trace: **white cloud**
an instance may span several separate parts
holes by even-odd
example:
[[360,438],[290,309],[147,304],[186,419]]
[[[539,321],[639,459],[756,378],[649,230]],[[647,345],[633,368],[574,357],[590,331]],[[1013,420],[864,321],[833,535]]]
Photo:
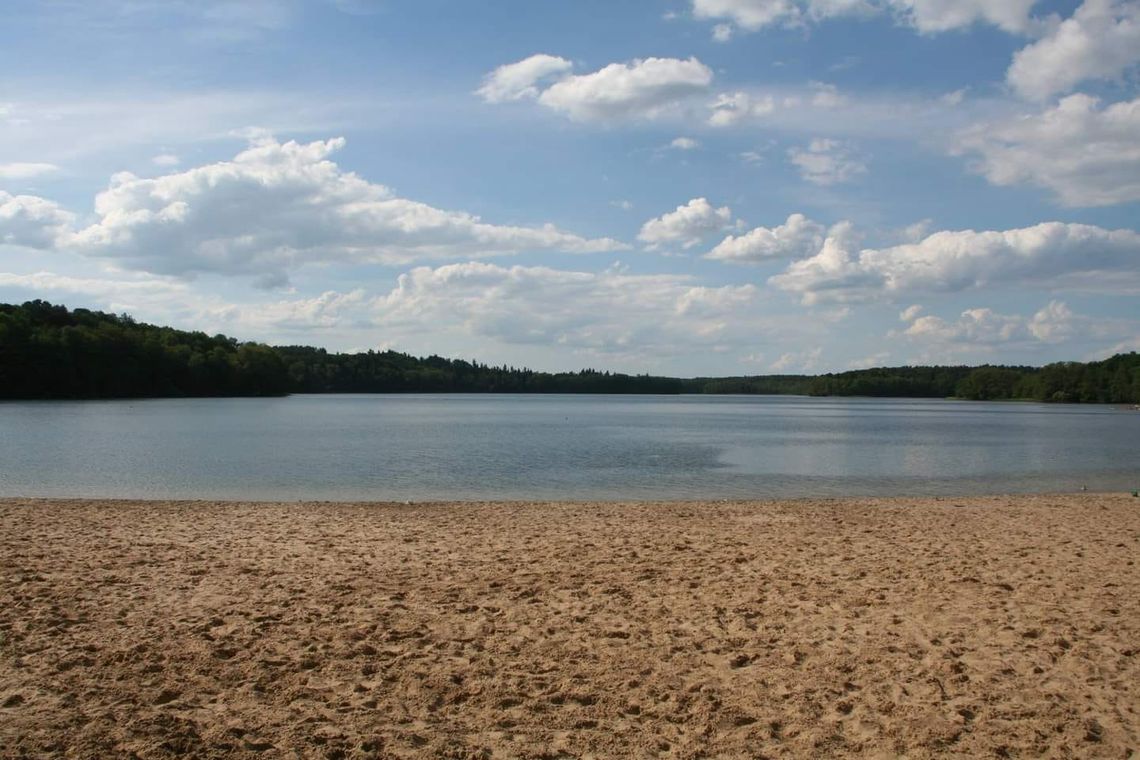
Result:
[[977,23],[987,23],[1012,33],[1025,32],[1033,26],[1029,14],[1037,0],[691,0],[695,18],[725,22],[714,29],[714,39],[726,41],[735,29],[754,31],[771,26],[799,26],[839,17],[866,16],[886,12],[894,14],[900,21],[925,34],[936,33],[964,28]]
[[999,314],[988,308],[977,308],[964,311],[956,321],[948,322],[936,316],[920,316],[903,332],[909,338],[921,339],[925,343],[967,343],[973,346],[996,343],[1007,344],[1016,339],[1024,339],[1028,337],[1024,318]]
[[913,322],[920,314],[923,309],[922,305],[915,304],[906,308],[900,312],[899,317],[900,321],[907,322]]
[[51,163],[17,162],[15,163],[0,164],[0,180],[27,179],[59,171],[59,167]]
[[759,88],[720,92],[706,102],[707,125],[721,129],[746,128],[755,136],[755,127],[761,127],[765,135],[781,133],[793,141],[814,134],[836,139],[868,138],[905,140],[940,150],[961,130],[983,121],[991,121],[1014,114],[1020,105],[1008,98],[980,97],[959,100],[910,92],[879,90],[849,94],[828,83],[808,82],[794,85],[775,85]]
[[1122,353],[1136,352],[1140,352],[1140,338],[1134,335],[1116,343],[1104,350],[1089,353],[1085,355],[1084,361],[1096,361]]
[[194,329],[206,328],[210,321],[201,306],[206,303],[221,303],[216,296],[199,296],[194,294],[186,283],[168,278],[151,277],[107,276],[86,277],[40,271],[27,274],[0,272],[0,291],[12,294],[5,297],[15,300],[41,298],[64,303],[73,308],[82,306],[116,313],[127,312],[138,318],[164,324],[182,323]]
[[700,143],[696,139],[681,136],[683,137],[678,137],[671,141],[670,146],[671,148],[684,151],[694,150],[700,147]]
[[759,227],[739,236],[728,236],[707,254],[704,258],[740,263],[754,263],[787,258],[795,259],[813,255],[819,251],[824,239],[824,227],[801,214],[791,214],[783,225],[771,228]]
[[729,228],[732,221],[732,214],[729,207],[714,208],[704,197],[691,199],[687,204],[679,206],[673,211],[645,222],[638,235],[638,239],[646,244],[649,249],[656,249],[669,244],[678,244],[687,249],[699,244],[706,235]]
[[886,363],[890,356],[890,351],[884,351],[875,353],[871,355],[849,361],[847,365],[847,369],[854,370],[885,366]]
[[792,148],[788,150],[789,161],[798,167],[801,175],[806,181],[823,186],[842,183],[849,181],[858,175],[866,172],[867,167],[865,161],[854,153],[848,144],[833,139],[813,139],[806,148]]
[[74,220],[74,215],[61,208],[56,204],[40,197],[24,195],[12,195],[0,189],[0,243],[5,244],[44,249],[51,248],[65,234]]
[[632,210],[634,204],[630,201],[625,199],[618,200],[613,200],[609,202],[609,205],[620,209],[624,211]]
[[178,166],[181,162],[178,156],[170,153],[165,153],[154,156],[151,160],[154,165],[165,168]]
[[540,104],[578,121],[603,121],[630,118],[654,118],[689,97],[706,91],[713,78],[713,71],[694,57],[688,59],[662,58],[637,59],[628,63],[614,63],[589,74],[568,76],[556,82],[538,96]]
[[911,224],[897,231],[900,242],[916,243],[929,235],[934,220],[927,218]]
[[[773,24],[784,23],[799,16],[799,9],[797,3],[790,0],[693,0],[692,9],[695,17],[701,19],[725,19],[745,30],[754,31]],[[725,37],[731,36],[731,26],[728,26],[728,31]]]
[[752,341],[765,327],[756,320],[739,319],[757,301],[758,289],[752,285],[728,286],[712,288],[695,286],[683,275],[630,275],[616,267],[598,273],[557,270],[544,267],[502,267],[488,263],[472,262],[431,268],[422,266],[401,275],[394,290],[376,300],[374,308],[377,323],[390,330],[420,329],[426,324],[513,344],[539,344],[588,353],[660,356],[684,354],[720,341],[736,344]]
[[897,297],[926,292],[955,292],[1012,284],[1024,287],[1030,284],[1096,291],[1128,293],[1140,290],[1140,272],[1135,265],[1140,255],[1140,233],[1128,229],[1110,230],[1088,225],[1050,222],[1024,228],[1001,231],[939,231],[916,243],[885,248],[856,250],[857,242],[849,222],[834,226],[816,256],[791,263],[786,271],[768,279],[772,285],[800,296],[805,303],[865,301],[884,296]]
[[0,289],[28,290],[29,297],[62,292],[70,303],[117,311],[127,310],[139,319],[273,342],[317,341],[320,345],[375,346],[380,335],[387,345],[399,345],[419,354],[462,347],[484,359],[515,354],[567,368],[597,360],[612,369],[616,363],[648,368],[675,357],[683,368],[696,352],[755,351],[757,346],[786,340],[801,341],[816,332],[812,323],[764,314],[760,288],[751,284],[712,287],[699,285],[690,275],[632,275],[618,265],[599,271],[570,271],[538,266],[500,266],[482,261],[413,268],[398,277],[391,290],[377,294],[360,289],[327,291],[301,297],[234,302],[174,278],[139,277],[133,280],[72,277],[47,273],[27,275],[0,274]]
[[303,144],[260,138],[233,159],[151,179],[124,173],[118,174],[95,201],[96,222],[70,236],[66,247],[84,254],[110,258],[126,267],[158,274],[189,276],[202,272],[256,276],[263,284],[282,285],[289,271],[304,264],[335,261],[397,263],[459,256],[477,257],[546,249],[580,252],[607,251],[627,247],[609,239],[588,240],[550,226],[532,227],[493,225],[467,213],[447,211],[395,196],[389,189],[342,170],[327,157],[345,144],[342,138]]
[[314,297],[286,299],[262,303],[209,305],[201,309],[201,318],[213,325],[231,325],[237,327],[246,334],[259,335],[353,328],[360,329],[373,329],[377,325],[374,310],[376,300],[360,288],[349,292],[325,291]]
[[807,373],[812,371],[818,367],[822,354],[822,347],[817,347],[810,350],[801,352],[786,352],[770,365],[770,371],[782,373],[792,372]]
[[949,92],[941,96],[939,100],[946,105],[952,107],[958,107],[965,99],[969,88],[959,88],[959,89]]
[[1136,348],[1136,336],[1140,328],[1140,321],[1128,318],[1093,316],[1076,313],[1064,302],[1054,299],[1035,312],[1027,315],[1002,313],[987,307],[967,309],[953,319],[945,319],[935,316],[922,316],[901,333],[892,331],[887,337],[901,337],[924,348],[920,362],[945,361],[947,356],[954,356],[956,361],[979,361],[994,355],[999,362],[1008,362],[1012,352],[1025,352],[1043,357],[1059,355],[1091,361]]
[[776,108],[775,99],[770,95],[753,95],[745,92],[721,93],[709,106],[711,112],[707,122],[712,126],[721,127],[732,126],[742,121],[765,116],[773,112]]
[[500,66],[485,77],[482,86],[475,92],[490,104],[538,97],[540,91],[538,84],[553,77],[567,73],[572,69],[572,62],[563,58],[546,54],[536,54],[515,63]]
[[19,274],[0,272],[0,287],[25,289],[36,292],[57,291],[115,299],[127,294],[138,294],[153,295],[157,298],[166,298],[175,293],[187,293],[187,286],[183,283],[163,278],[147,278],[134,280],[80,277],[59,274],[45,271],[28,274]]
[[1101,206],[1140,200],[1140,98],[1100,108],[1098,99],[1082,94],[1064,97],[1056,106],[1039,114],[976,126],[959,134],[956,149],[958,153],[976,153],[980,157],[976,167],[991,183],[998,185],[1031,184],[1051,190],[1067,206]]
[[965,28],[977,23],[989,24],[1010,33],[1024,33],[1032,28],[1030,13],[1037,0],[888,0],[888,6],[921,33],[936,33]]
[[936,316],[923,316],[916,319],[902,334],[909,338],[920,340],[926,344],[960,344],[972,348],[998,345],[1044,343],[1060,343],[1073,338],[1077,332],[1078,324],[1088,320],[1076,316],[1064,302],[1053,300],[1030,317],[1001,314],[989,308],[974,308],[963,311],[955,321],[950,322]]
[[718,24],[714,26],[712,34],[714,40],[718,42],[725,43],[731,40],[733,33],[733,26],[730,24]]
[[1048,305],[1037,312],[1029,321],[1027,328],[1032,336],[1040,341],[1050,343],[1062,342],[1073,337],[1076,332],[1073,325],[1074,315],[1065,303],[1058,301],[1051,301]]
[[1045,99],[1057,93],[1068,91],[1084,80],[1114,78],[1140,60],[1140,3],[1133,0],[1084,0],[1071,17],[1054,27],[1046,36],[1016,53],[1007,74],[1008,83],[1021,95],[1028,98]]

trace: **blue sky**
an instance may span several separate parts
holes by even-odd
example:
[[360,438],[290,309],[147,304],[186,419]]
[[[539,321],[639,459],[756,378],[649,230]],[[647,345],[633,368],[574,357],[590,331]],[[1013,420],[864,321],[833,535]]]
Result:
[[245,339],[355,350],[390,348],[556,370],[585,367],[684,375],[816,371],[912,363],[1030,363],[1095,358],[1140,346],[1140,3],[1136,0],[677,0],[670,2],[467,2],[375,0],[93,0],[12,1],[0,35],[0,301],[42,298]]

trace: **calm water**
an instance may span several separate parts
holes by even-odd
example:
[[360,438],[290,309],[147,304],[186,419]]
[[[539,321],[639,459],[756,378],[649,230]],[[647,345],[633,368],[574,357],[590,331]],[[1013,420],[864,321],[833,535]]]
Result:
[[669,499],[881,494],[956,494],[1017,491],[1132,489],[1140,485],[1140,414],[1107,407],[921,400],[815,399],[792,397],[465,396],[304,395],[286,398],[0,403],[0,495],[284,499]]

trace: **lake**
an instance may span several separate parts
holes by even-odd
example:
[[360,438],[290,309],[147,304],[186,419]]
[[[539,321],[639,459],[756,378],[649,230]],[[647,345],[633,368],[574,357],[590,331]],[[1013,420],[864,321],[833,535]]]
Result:
[[1140,414],[1110,407],[931,400],[723,396],[415,395],[301,395],[266,399],[182,399],[0,403],[0,496],[262,499],[266,500],[721,499],[856,495],[956,495],[976,493],[1131,489],[1140,486]]

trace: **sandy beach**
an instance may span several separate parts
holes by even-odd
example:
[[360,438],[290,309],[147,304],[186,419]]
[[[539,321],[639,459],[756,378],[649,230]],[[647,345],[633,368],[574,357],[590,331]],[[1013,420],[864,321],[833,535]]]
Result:
[[1130,757],[1140,746],[1140,501],[1129,495],[1078,494],[972,498],[663,504],[296,504],[0,500],[0,755],[94,757],[614,757]]

